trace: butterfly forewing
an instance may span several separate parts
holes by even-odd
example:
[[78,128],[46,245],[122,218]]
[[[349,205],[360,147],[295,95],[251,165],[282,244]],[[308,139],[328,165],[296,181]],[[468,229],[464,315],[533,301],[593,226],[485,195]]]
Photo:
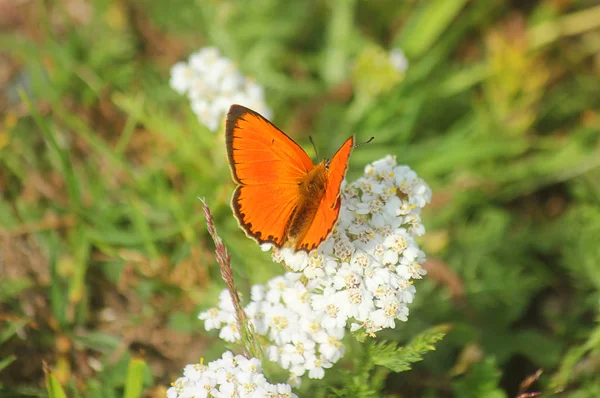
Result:
[[310,170],[314,167],[309,157],[294,141],[257,113],[240,105],[232,105],[228,115],[226,125],[226,141],[229,161],[234,179],[239,185],[234,192],[232,203],[235,215],[246,234],[261,243],[272,243],[278,246],[283,244],[286,225],[298,201],[298,182]]
[[284,133],[258,113],[239,105],[233,105],[228,113],[226,125],[226,140],[228,155],[234,178],[238,183],[245,184],[297,183],[297,179],[302,177],[315,166],[302,148]]

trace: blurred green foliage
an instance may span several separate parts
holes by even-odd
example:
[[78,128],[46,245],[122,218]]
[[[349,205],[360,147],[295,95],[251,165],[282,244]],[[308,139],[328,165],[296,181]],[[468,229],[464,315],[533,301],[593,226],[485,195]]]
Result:
[[[355,178],[365,164],[391,152],[431,184],[435,197],[423,216],[428,232],[420,242],[429,256],[429,276],[419,282],[409,321],[380,336],[398,349],[427,329],[443,323],[453,326],[442,342],[409,372],[390,374],[419,359],[426,349],[409,344],[417,358],[384,358],[376,343],[346,342],[358,357],[346,358],[329,371],[325,380],[307,382],[299,393],[375,394],[433,397],[507,397],[526,392],[518,386],[539,368],[544,374],[527,389],[568,397],[600,397],[600,114],[600,6],[593,0],[481,1],[451,0],[396,1],[320,0],[291,2],[282,0],[106,1],[8,2],[0,46],[4,54],[0,154],[0,396],[46,396],[43,362],[53,371],[46,378],[55,396],[136,396],[142,388],[147,396],[161,396],[187,363],[219,357],[225,346],[212,334],[206,335],[196,313],[213,305],[223,287],[197,197],[205,197],[214,213],[221,235],[231,251],[238,284],[243,291],[283,271],[239,230],[228,205],[232,187],[221,133],[215,135],[199,125],[187,102],[168,87],[169,67],[203,46],[214,45],[265,86],[268,103],[274,108],[274,122],[308,148],[308,135],[313,136],[320,154],[330,154],[352,133],[361,141],[375,135],[375,141],[353,152],[348,179]],[[405,50],[410,66],[401,78],[390,77],[368,63],[395,47]],[[361,369],[373,378],[377,391],[363,391],[360,378],[348,383],[343,376],[370,355],[380,370]]]

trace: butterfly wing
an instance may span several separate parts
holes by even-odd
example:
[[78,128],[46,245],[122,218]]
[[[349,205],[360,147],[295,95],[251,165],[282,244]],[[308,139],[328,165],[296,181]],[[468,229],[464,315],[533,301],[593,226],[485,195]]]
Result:
[[227,116],[226,127],[226,143],[229,162],[234,180],[239,184],[234,193],[232,203],[235,215],[246,234],[260,243],[272,243],[280,247],[284,242],[285,228],[298,201],[298,182],[315,166],[303,149],[284,133],[259,114],[240,105],[232,105]]
[[328,176],[326,191],[313,220],[306,233],[297,245],[296,249],[302,249],[310,251],[318,246],[331,232],[338,218],[341,201],[340,194],[341,184],[345,176],[350,155],[354,145],[354,137],[349,137],[336,153],[327,166]]

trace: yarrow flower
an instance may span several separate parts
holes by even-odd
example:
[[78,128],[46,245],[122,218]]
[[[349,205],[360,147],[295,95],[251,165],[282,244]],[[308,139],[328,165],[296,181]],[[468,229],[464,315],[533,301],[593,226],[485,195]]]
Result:
[[233,61],[221,56],[219,50],[213,47],[206,47],[191,55],[188,63],[180,62],[174,65],[171,70],[170,86],[180,94],[186,94],[190,101],[192,109],[197,116],[199,121],[213,131],[218,129],[227,111],[232,104],[241,104],[257,111],[267,118],[271,118],[271,111],[265,102],[263,88],[254,81],[243,76]]
[[262,372],[261,361],[255,358],[248,359],[240,355],[235,356],[229,351],[223,354],[222,358],[211,362],[207,366],[202,363],[186,365],[183,376],[177,379],[167,391],[167,398],[190,398],[219,397],[242,397],[255,398],[259,397],[278,398],[285,398],[298,397],[292,393],[290,384],[272,384],[268,383]]
[[422,266],[426,257],[414,239],[425,232],[420,217],[421,210],[431,199],[431,189],[408,166],[398,166],[394,157],[388,156],[367,166],[362,178],[342,188],[342,203],[338,222],[331,236],[311,253],[295,252],[287,248],[272,251],[275,262],[284,262],[288,268],[304,275],[315,289],[309,292],[311,307],[323,320],[323,328],[345,328],[349,323],[352,331],[362,329],[371,335],[385,328],[394,328],[397,320],[406,321],[408,316],[408,304],[412,302],[416,291],[411,279],[419,279],[427,273]]
[[[313,282],[306,285],[300,281],[301,273],[286,273],[285,275],[273,278],[265,285],[252,286],[251,301],[244,309],[249,321],[258,335],[265,336],[270,343],[266,348],[266,353],[270,361],[276,362],[284,369],[289,370],[289,382],[294,385],[299,385],[301,376],[308,372],[308,378],[319,379],[323,377],[325,369],[330,367],[343,356],[345,348],[341,341],[344,335],[343,327],[325,326],[328,321],[325,314],[316,312],[311,308],[309,297],[311,291],[317,285]],[[200,314],[199,318],[205,321],[205,330],[220,329],[220,337],[229,342],[239,341],[240,333],[231,331],[235,326],[235,314],[228,290],[221,292],[219,306]]]
[[[356,181],[342,187],[342,203],[338,220],[332,235],[316,249],[309,253],[287,249],[274,249],[272,255],[274,261],[284,263],[290,272],[270,280],[265,286],[257,285],[252,288],[250,302],[244,310],[256,333],[265,337],[269,342],[266,351],[268,358],[290,372],[289,383],[295,386],[300,384],[300,377],[307,373],[309,378],[322,378],[325,369],[330,367],[343,356],[345,348],[342,342],[346,326],[352,331],[361,330],[372,336],[382,329],[395,327],[397,320],[406,321],[408,316],[408,304],[412,302],[416,290],[411,279],[420,279],[427,272],[421,267],[426,257],[414,239],[425,232],[420,217],[421,210],[431,199],[431,189],[408,166],[398,166],[394,157],[388,156],[367,166],[363,176]],[[200,314],[199,318],[205,321],[206,330],[219,329],[221,338],[230,342],[239,341],[240,337],[229,292],[225,290],[221,293],[219,305]],[[267,250],[272,247],[266,243],[262,248]]]

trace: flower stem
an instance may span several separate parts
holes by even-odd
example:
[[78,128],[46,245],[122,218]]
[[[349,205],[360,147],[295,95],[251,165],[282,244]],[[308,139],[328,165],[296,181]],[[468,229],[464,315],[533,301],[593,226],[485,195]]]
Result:
[[242,341],[246,350],[243,354],[248,358],[254,357],[263,360],[262,350],[255,333],[253,326],[249,322],[246,314],[243,308],[236,284],[233,277],[233,273],[231,265],[231,257],[226,247],[217,232],[211,212],[204,198],[200,198],[203,205],[203,209],[207,224],[207,229],[215,244],[215,253],[216,259],[220,266],[221,275],[226,284],[236,313],[236,318]]

